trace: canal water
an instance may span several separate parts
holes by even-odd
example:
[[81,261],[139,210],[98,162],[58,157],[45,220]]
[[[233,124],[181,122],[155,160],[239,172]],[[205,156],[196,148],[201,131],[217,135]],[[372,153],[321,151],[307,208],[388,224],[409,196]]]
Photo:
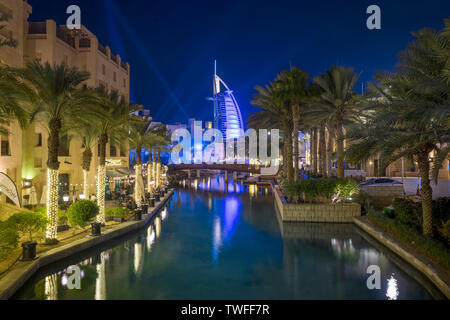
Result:
[[[171,202],[151,223],[147,229],[110,242],[42,269],[12,298],[17,299],[62,300],[120,299],[370,299],[438,299],[443,298],[433,285],[403,261],[351,224],[282,223],[279,219],[269,190],[230,182],[226,185],[222,176],[203,180],[185,181],[175,193]],[[379,266],[381,273],[381,289],[369,290],[367,286],[368,266]],[[81,271],[80,290],[70,288],[74,283],[69,272],[71,266],[78,266]]]

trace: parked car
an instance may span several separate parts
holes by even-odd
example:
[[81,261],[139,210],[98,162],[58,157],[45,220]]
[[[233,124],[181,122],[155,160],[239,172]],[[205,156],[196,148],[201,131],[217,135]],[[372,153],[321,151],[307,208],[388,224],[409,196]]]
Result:
[[372,178],[360,184],[362,186],[392,186],[403,185],[402,182],[393,179],[387,178]]

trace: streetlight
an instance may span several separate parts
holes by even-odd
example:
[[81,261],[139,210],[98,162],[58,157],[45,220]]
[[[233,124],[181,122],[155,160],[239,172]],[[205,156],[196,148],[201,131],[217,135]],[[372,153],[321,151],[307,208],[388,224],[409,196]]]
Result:
[[63,197],[63,201],[66,202],[68,202],[70,198],[70,196],[68,195],[64,195]]

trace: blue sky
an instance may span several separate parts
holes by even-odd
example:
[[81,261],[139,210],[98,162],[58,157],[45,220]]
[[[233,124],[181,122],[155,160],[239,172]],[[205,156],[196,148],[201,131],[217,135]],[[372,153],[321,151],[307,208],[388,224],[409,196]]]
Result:
[[[30,21],[37,21],[50,18],[62,24],[67,20],[66,9],[71,3],[80,6],[82,13],[82,23],[98,36],[101,43],[109,46],[131,64],[132,72],[131,96],[134,102],[145,105],[156,119],[167,123],[184,122],[190,117],[212,121],[213,113],[212,103],[206,100],[212,93],[213,62],[218,59],[218,72],[223,79],[235,92],[244,116],[257,110],[250,105],[255,85],[266,85],[282,70],[289,68],[289,63],[306,70],[314,76],[320,74],[333,65],[353,66],[358,73],[362,71],[361,80],[356,89],[361,92],[362,84],[372,80],[377,70],[395,70],[398,54],[414,38],[410,33],[425,27],[442,29],[444,17],[450,18],[450,1],[414,1],[394,0],[384,1],[346,0],[297,1],[283,0],[272,1],[252,0],[229,1],[117,0],[28,0],[34,9]],[[371,30],[366,27],[367,7],[373,4],[379,5],[382,15],[382,30]]]

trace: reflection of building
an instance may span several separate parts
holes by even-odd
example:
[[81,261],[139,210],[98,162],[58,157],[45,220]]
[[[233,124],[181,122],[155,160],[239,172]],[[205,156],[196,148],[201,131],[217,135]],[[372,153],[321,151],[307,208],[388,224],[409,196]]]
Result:
[[[110,49],[101,45],[95,35],[83,26],[79,34],[73,34],[64,26],[58,26],[54,20],[48,20],[41,22],[28,22],[28,18],[32,11],[31,7],[26,1],[8,0],[2,0],[0,4],[0,14],[7,14],[10,18],[1,32],[0,37],[12,38],[18,41],[18,46],[14,48],[4,47],[0,48],[0,61],[14,67],[23,67],[26,62],[36,59],[53,64],[65,63],[70,67],[76,67],[81,70],[90,72],[91,77],[85,84],[90,87],[102,86],[109,90],[118,90],[123,97],[129,99],[130,67],[128,63],[122,62],[120,56],[112,54]],[[47,143],[47,130],[38,124],[30,126],[22,131],[16,122],[10,124],[10,137],[1,137],[0,172],[6,173],[16,184],[21,193],[24,180],[31,180],[36,189],[39,200],[46,181]],[[60,150],[60,192],[72,195],[73,187],[78,195],[82,189],[83,173],[81,169],[82,157],[82,142],[78,139],[72,139],[62,138]],[[125,152],[121,152],[119,146],[107,145],[107,157],[115,167],[128,167],[128,158]],[[95,174],[98,163],[98,150],[94,147],[93,154],[93,160],[89,179],[90,193],[95,193]],[[124,150],[129,149],[126,145]]]
[[[215,73],[214,78],[214,94],[213,98],[214,104],[214,114],[215,128],[221,131],[225,140],[232,139],[236,139],[240,137],[244,134],[244,124],[238,103],[233,93],[221,78]],[[222,88],[223,86],[225,90],[223,92]]]

